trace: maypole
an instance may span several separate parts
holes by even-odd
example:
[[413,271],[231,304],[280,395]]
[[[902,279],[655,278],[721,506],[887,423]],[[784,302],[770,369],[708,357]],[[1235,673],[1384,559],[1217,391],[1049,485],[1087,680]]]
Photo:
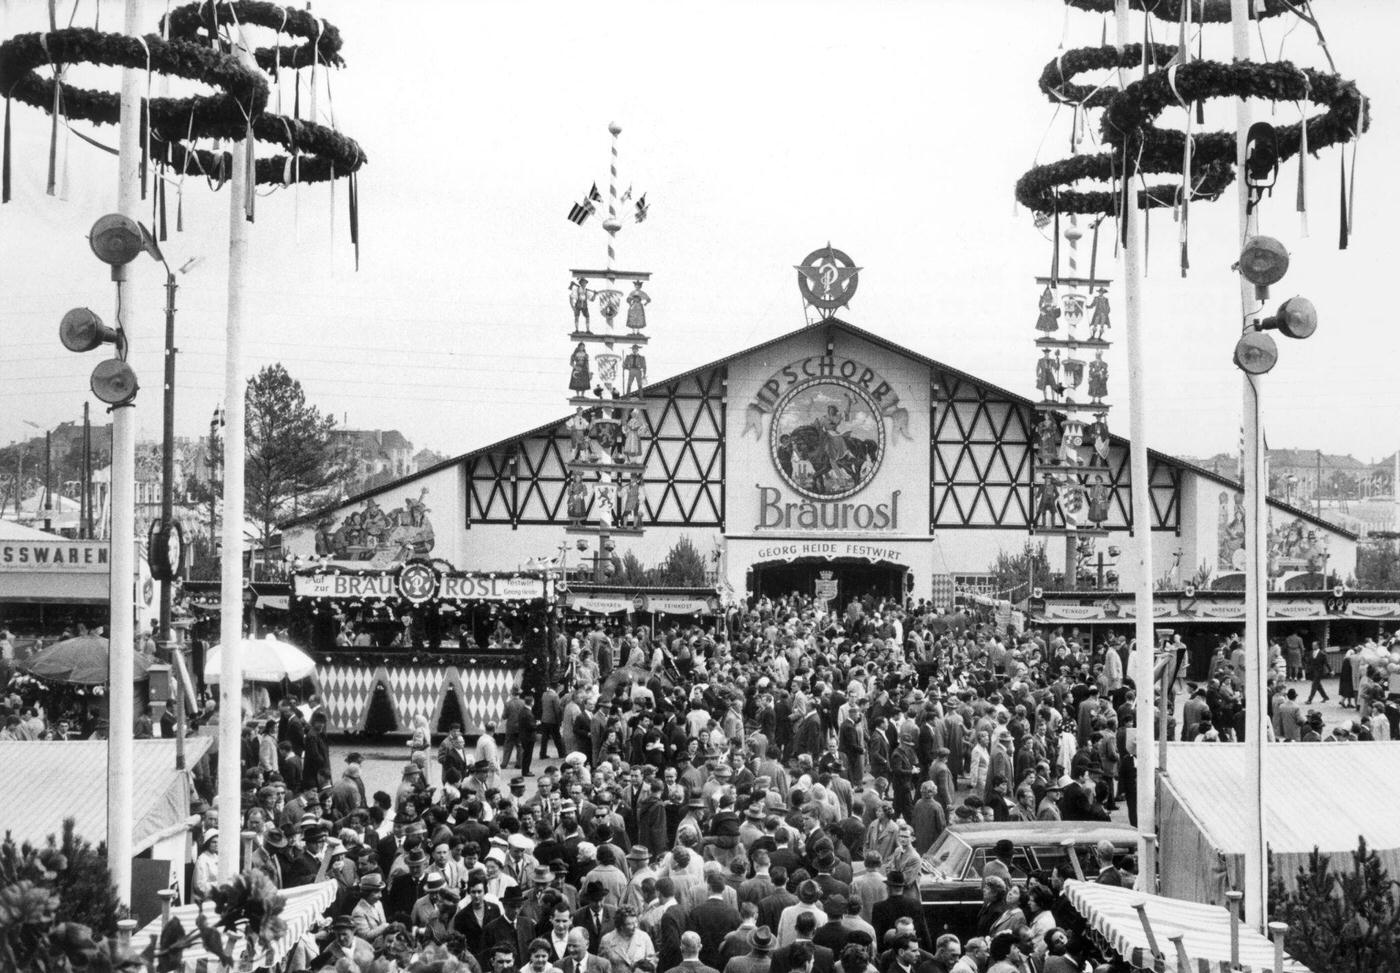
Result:
[[[588,536],[596,539],[592,580],[602,584],[621,571],[614,536],[642,536],[646,507],[644,484],[650,425],[643,391],[646,384],[647,307],[651,298],[642,288],[651,273],[617,268],[616,238],[623,225],[619,208],[633,198],[630,187],[619,196],[619,136],[622,130],[616,122],[609,124],[610,150],[607,214],[601,225],[607,234],[606,265],[603,270],[571,269],[569,293],[572,316],[569,398],[573,413],[565,425],[569,435],[566,498],[569,534],[581,535],[577,542],[581,552],[589,547]],[[601,198],[595,183],[582,202],[572,206],[569,221],[582,226],[593,214]],[[642,223],[648,214],[644,193],[636,199],[635,223]],[[594,332],[589,308],[596,303],[605,328]],[[625,302],[627,308],[622,333],[615,328]],[[631,283],[633,289],[625,293],[617,288],[619,282]],[[629,347],[625,357],[616,350],[618,342]]]
[[[1107,151],[1033,167],[1017,181],[1016,198],[1048,221],[1076,213],[1117,217],[1123,261],[1128,346],[1132,515],[1137,567],[1135,580],[1138,795],[1138,827],[1155,830],[1151,690],[1157,670],[1153,656],[1150,473],[1147,456],[1137,211],[1170,206],[1181,218],[1180,262],[1183,276],[1189,266],[1186,213],[1192,201],[1217,199],[1241,172],[1241,275],[1252,285],[1273,283],[1287,268],[1287,253],[1277,241],[1254,237],[1251,214],[1271,185],[1279,163],[1299,154],[1301,170],[1309,153],[1355,138],[1367,125],[1365,101],[1354,85],[1335,74],[1285,64],[1256,64],[1247,60],[1250,0],[1201,0],[1188,8],[1184,0],[1064,0],[1069,6],[1115,16],[1117,45],[1066,51],[1044,67],[1039,86],[1052,102],[1103,110],[1101,132]],[[1256,468],[1245,488],[1253,519],[1249,642],[1250,674],[1246,686],[1252,743],[1261,746],[1264,733],[1264,625],[1265,573],[1261,555],[1265,500],[1258,469],[1263,443],[1256,425],[1246,430],[1246,446]],[[1278,355],[1266,329],[1304,338],[1316,325],[1310,303],[1297,298],[1285,303],[1273,317],[1257,320],[1264,292],[1242,290],[1246,319],[1234,360],[1247,373],[1246,412],[1257,416],[1257,394],[1251,378],[1271,369]],[[1207,98],[1238,97],[1239,123],[1236,135],[1198,135],[1156,127],[1157,117],[1174,105],[1189,113]],[[1235,22],[1237,59],[1231,64],[1190,59],[1186,50],[1192,18],[1202,25]],[[1256,135],[1243,102],[1246,97],[1324,106],[1326,114]],[[1251,804],[1249,819],[1259,839],[1251,849],[1246,906],[1251,925],[1262,931],[1267,887],[1262,817]],[[1130,44],[1129,8],[1180,26],[1182,45]],[[1311,14],[1284,0],[1254,0],[1252,19],[1294,14],[1317,29]],[[1073,79],[1087,70],[1118,70],[1119,86],[1075,84]],[[1153,866],[1149,835],[1144,833],[1143,874],[1151,879]],[[1341,247],[1346,245],[1349,213],[1343,181]],[[1174,175],[1179,182],[1145,185],[1144,174]],[[1128,85],[1123,73],[1140,65],[1144,77]],[[1107,188],[1084,190],[1070,187],[1087,180]],[[1053,295],[1042,303],[1042,313],[1054,310]],[[1258,757],[1250,767],[1261,787]],[[1041,497],[1056,485],[1047,476]]]
[[[257,185],[286,187],[347,177],[351,243],[358,247],[357,172],[367,160],[357,143],[316,120],[265,112],[270,89],[264,73],[312,67],[313,116],[316,66],[341,64],[339,31],[308,12],[250,0],[191,4],[167,12],[157,33],[141,34],[142,0],[126,0],[124,34],[69,28],[17,35],[0,43],[0,85],[7,97],[75,121],[120,125],[118,159],[119,215],[104,217],[98,227],[116,219],[117,239],[92,245],[100,254],[123,237],[136,241],[113,271],[119,287],[116,329],[106,329],[90,313],[65,316],[63,342],[74,350],[89,350],[106,341],[117,341],[118,361],[100,364],[92,389],[114,408],[111,578],[110,731],[108,851],[115,885],[124,902],[130,893],[132,731],[131,659],[134,643],[134,420],[135,376],[125,364],[129,327],[139,300],[128,285],[125,263],[144,250],[164,261],[156,241],[166,239],[166,190],[182,191],[184,175],[197,172],[230,192],[230,257],[226,370],[227,412],[231,421],[225,445],[225,508],[221,606],[223,645],[220,792],[220,824],[226,837],[219,872],[224,879],[238,871],[240,776],[241,671],[238,650],[242,621],[243,423],[242,329],[247,317],[249,237]],[[65,83],[63,66],[87,63],[121,66],[123,73],[120,99]],[[216,93],[189,98],[143,97],[142,75],[178,76],[212,87]],[[248,25],[271,29],[278,43],[252,51],[241,36]],[[152,229],[135,226],[150,178]],[[256,159],[256,142],[280,145],[288,154]],[[9,202],[10,142],[4,144],[5,202]],[[201,145],[210,141],[235,143],[233,154]],[[182,227],[181,208],[177,198],[176,231]],[[303,43],[283,45],[287,36]]]

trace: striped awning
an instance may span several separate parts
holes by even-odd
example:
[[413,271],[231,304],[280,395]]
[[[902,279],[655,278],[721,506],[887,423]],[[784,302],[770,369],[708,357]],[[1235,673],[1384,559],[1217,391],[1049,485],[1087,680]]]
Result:
[[[1231,922],[1228,909],[1089,882],[1067,881],[1064,889],[1067,900],[1084,918],[1099,940],[1136,969],[1178,973],[1178,953],[1172,940],[1180,935],[1190,973],[1231,973]],[[1307,967],[1285,955],[1281,970],[1275,970],[1273,942],[1241,924],[1239,935],[1239,968],[1247,973],[1308,973]],[[1135,906],[1142,903],[1162,957],[1155,958]]]
[[[285,890],[282,894],[286,901],[282,916],[287,926],[285,933],[270,946],[270,956],[260,955],[257,962],[275,968],[309,932],[312,925],[335,899],[338,882],[331,880]],[[218,973],[221,963],[197,942],[183,952],[183,973]],[[133,935],[130,946],[140,956],[152,941],[158,943],[166,918],[159,917]],[[173,908],[170,917],[180,919],[187,934],[196,931],[196,918],[202,907],[192,904]],[[212,904],[207,911],[213,916]]]

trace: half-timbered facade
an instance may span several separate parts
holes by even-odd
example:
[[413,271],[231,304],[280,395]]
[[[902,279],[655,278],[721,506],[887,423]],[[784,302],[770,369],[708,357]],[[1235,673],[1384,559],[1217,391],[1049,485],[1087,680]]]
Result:
[[[1021,551],[1031,534],[1037,474],[1032,401],[833,318],[648,387],[644,452],[646,532],[617,538],[618,553],[633,552],[645,566],[659,563],[682,535],[689,538],[712,566],[717,585],[739,594],[799,589],[843,595],[870,590],[946,599],[957,584],[975,584],[1000,552]],[[562,419],[463,455],[284,526],[284,548],[294,556],[387,561],[428,554],[469,571],[520,571],[529,561],[557,556],[569,522],[566,499],[569,434]],[[1150,453],[1154,577],[1187,582],[1204,566],[1229,572],[1238,538],[1238,484],[1173,457]],[[1326,550],[1330,570],[1344,576],[1355,569],[1355,537],[1295,508],[1273,504],[1272,530],[1307,537]],[[1099,548],[1124,547],[1133,527],[1127,442],[1114,437],[1108,466],[1109,514]],[[1066,541],[1058,533],[1045,538],[1053,564]],[[1132,568],[1125,556],[1116,565],[1124,586],[1132,584]],[[571,564],[581,557],[570,543]]]

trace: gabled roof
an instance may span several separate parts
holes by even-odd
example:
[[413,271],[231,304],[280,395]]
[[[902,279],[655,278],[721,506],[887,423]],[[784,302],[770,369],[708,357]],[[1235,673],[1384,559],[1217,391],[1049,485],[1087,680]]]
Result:
[[[833,317],[814,325],[805,325],[647,386],[644,395],[662,391],[666,386],[726,365],[741,358],[762,352],[815,328],[840,331],[899,355],[951,374],[994,392],[1017,404],[1031,409],[1034,405],[1033,399],[1010,391],[837,318]],[[566,421],[567,417],[561,417],[523,432],[481,447],[395,480],[396,485],[403,485],[484,454],[489,454],[553,429]],[[1185,461],[1148,448],[1149,457],[1182,468],[1219,484],[1240,490],[1240,483]],[[385,491],[383,487],[361,492],[346,499],[282,523],[283,528],[311,522],[331,511],[366,499]],[[1297,507],[1269,498],[1270,505],[1316,525],[1354,539],[1358,536]],[[1114,435],[1110,438],[1119,445],[1127,446],[1126,438]]]

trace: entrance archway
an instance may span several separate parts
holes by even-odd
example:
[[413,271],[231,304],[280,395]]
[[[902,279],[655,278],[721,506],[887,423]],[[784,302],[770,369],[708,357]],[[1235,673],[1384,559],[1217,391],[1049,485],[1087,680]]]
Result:
[[835,605],[843,606],[853,599],[868,596],[879,598],[903,598],[908,566],[882,560],[873,562],[860,558],[841,557],[829,559],[822,557],[800,557],[789,561],[760,562],[752,566],[749,586],[751,595],[775,598],[797,593],[809,596],[817,595],[819,582],[823,592],[829,592]]

